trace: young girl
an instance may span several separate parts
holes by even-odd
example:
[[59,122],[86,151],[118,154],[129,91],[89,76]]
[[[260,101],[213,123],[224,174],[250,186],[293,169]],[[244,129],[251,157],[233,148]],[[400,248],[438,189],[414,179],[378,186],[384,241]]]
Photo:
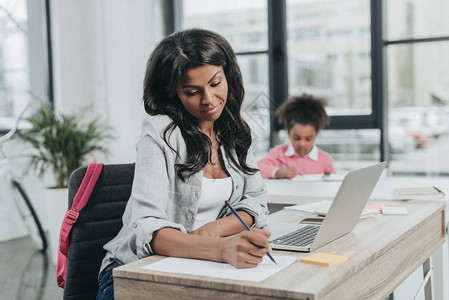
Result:
[[325,103],[324,99],[316,98],[310,95],[303,94],[302,96],[289,98],[286,102],[282,104],[276,112],[279,122],[284,124],[286,129],[291,143],[287,145],[280,145],[271,149],[268,155],[257,162],[259,168],[263,178],[291,178],[297,175],[328,173],[335,173],[332,159],[330,155],[316,146],[315,142],[318,132],[328,124],[330,120],[324,109]]
[[[227,262],[238,268],[248,268],[257,266],[271,249],[268,242],[269,232],[260,228],[266,225],[267,207],[266,189],[249,148],[251,144],[251,134],[248,126],[241,117],[240,110],[244,95],[241,73],[234,53],[227,41],[218,34],[205,30],[193,29],[175,33],[158,44],[149,59],[145,76],[143,102],[148,115],[143,123],[141,138],[137,145],[137,155],[132,192],[123,216],[123,227],[116,237],[103,247],[107,252],[100,270],[98,299],[111,299],[113,295],[112,268],[129,263],[153,254]],[[239,221],[225,205],[225,199],[229,202],[252,231],[247,231]]]

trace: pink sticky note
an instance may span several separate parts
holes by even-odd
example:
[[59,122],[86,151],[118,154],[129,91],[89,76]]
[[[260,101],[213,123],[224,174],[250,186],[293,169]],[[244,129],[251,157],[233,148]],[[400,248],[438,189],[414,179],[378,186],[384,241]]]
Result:
[[378,211],[378,212],[382,212],[382,207],[385,205],[381,203],[368,203],[365,207],[365,209],[374,209]]

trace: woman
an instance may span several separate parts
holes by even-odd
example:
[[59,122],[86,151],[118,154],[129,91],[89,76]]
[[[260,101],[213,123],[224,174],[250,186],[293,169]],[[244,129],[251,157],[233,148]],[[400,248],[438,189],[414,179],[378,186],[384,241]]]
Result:
[[[269,232],[258,228],[266,225],[267,208],[265,187],[249,149],[251,142],[250,129],[239,114],[244,94],[241,72],[237,64],[234,52],[226,40],[217,34],[206,30],[193,29],[176,33],[164,39],[155,49],[149,59],[145,78],[143,102],[148,115],[144,121],[141,138],[137,146],[136,166],[131,196],[123,216],[123,227],[117,236],[104,247],[107,251],[100,272],[100,286],[98,299],[112,298],[112,268],[153,254],[227,262],[238,268],[256,267],[267,252],[271,250],[268,240]],[[237,218],[229,212],[224,204],[225,199],[229,201],[247,225],[255,227],[251,232],[245,230]]]

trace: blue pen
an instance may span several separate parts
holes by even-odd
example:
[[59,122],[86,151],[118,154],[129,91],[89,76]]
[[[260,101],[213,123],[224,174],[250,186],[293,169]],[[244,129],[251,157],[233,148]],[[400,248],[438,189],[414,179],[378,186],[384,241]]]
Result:
[[[229,203],[228,201],[225,201],[226,204],[232,212],[238,219],[242,224],[248,231],[252,231],[251,230],[247,225],[241,218],[235,210]],[[277,265],[276,261],[274,259],[271,255],[271,254],[267,252],[267,256]]]
[[[285,162],[278,158],[277,157],[278,162],[285,166],[285,167],[289,167],[289,165],[285,163]],[[299,175],[303,175],[298,171],[297,175],[298,174]]]

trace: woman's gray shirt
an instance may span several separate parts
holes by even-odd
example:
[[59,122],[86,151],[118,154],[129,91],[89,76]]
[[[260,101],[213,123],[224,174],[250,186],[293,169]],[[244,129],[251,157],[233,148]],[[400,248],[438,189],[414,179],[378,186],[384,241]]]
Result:
[[[123,265],[154,254],[150,244],[154,232],[165,227],[177,228],[183,232],[188,232],[192,231],[198,208],[198,202],[201,194],[203,171],[194,174],[184,182],[176,175],[175,164],[184,163],[186,158],[186,144],[178,127],[168,134],[171,147],[176,150],[177,154],[167,145],[163,138],[165,128],[173,121],[167,116],[160,115],[156,116],[146,116],[143,125],[141,138],[137,144],[137,154],[134,178],[131,195],[122,218],[123,226],[117,236],[103,247],[108,252],[103,260],[100,271],[115,260]],[[244,211],[253,216],[255,227],[262,227],[266,225],[266,216],[268,215],[266,189],[259,171],[253,175],[245,174],[233,165],[222,145],[221,147],[222,155],[225,167],[233,181],[233,190],[229,201],[235,209]],[[250,167],[257,168],[253,155],[249,150],[247,157],[247,163]],[[227,215],[231,212],[224,206],[217,219]],[[234,152],[234,157],[238,160]]]

